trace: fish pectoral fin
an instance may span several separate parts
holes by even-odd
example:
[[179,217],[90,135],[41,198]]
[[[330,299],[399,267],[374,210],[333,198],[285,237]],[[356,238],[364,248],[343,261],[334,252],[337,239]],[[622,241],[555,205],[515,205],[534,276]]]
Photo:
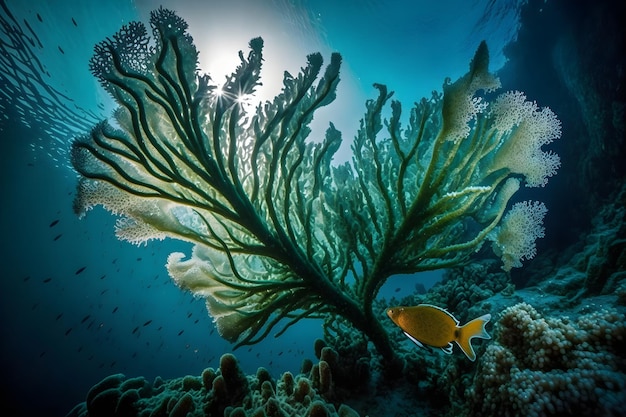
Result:
[[441,350],[445,353],[449,355],[452,354],[453,348],[452,342],[451,344],[450,342],[447,346],[443,347],[441,347]]
[[409,339],[415,343],[418,347],[423,348],[428,350],[430,349],[415,338],[408,333],[407,332],[403,332]]

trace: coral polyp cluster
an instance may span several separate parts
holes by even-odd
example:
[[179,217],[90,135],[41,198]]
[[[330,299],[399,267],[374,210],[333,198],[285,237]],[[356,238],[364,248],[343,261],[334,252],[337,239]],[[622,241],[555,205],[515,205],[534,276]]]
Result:
[[625,316],[617,311],[604,309],[583,314],[575,320],[551,317],[545,318],[526,302],[509,307],[504,311],[496,329],[496,342],[488,346],[480,364],[474,384],[467,394],[472,410],[471,415],[498,416],[510,413],[534,417],[553,415],[607,416],[623,414],[626,384],[624,373],[626,361],[620,351],[626,338]]

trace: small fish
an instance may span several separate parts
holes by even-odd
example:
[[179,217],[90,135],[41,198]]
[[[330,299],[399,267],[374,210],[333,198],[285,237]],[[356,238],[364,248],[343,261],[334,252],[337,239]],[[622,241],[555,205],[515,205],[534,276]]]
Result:
[[41,22],[43,21],[42,18],[39,13],[35,14],[37,15],[37,19]]
[[65,335],[66,336],[67,336],[71,333],[72,329],[73,328],[70,328],[66,330]]
[[132,334],[136,334],[139,329],[138,325],[137,327],[134,328],[132,332]]
[[56,235],[53,239],[53,241],[56,241],[62,237],[62,234],[60,234]]
[[49,283],[51,280],[51,278],[47,278],[43,280],[43,283]]
[[63,313],[61,313],[56,316],[56,321],[58,321],[63,315]]
[[486,339],[491,339],[490,335],[485,331],[485,326],[491,318],[491,314],[486,314],[471,321],[463,326],[459,326],[459,321],[450,313],[439,307],[426,304],[421,304],[413,307],[392,307],[387,310],[387,314],[395,324],[399,326],[407,337],[420,347],[429,346],[439,348],[446,354],[451,354],[453,346],[452,341],[456,343],[470,360],[474,361],[476,356],[470,341],[475,337]]
[[80,268],[75,272],[75,275],[78,275],[83,272],[86,268],[86,266],[84,266]]
[[150,320],[146,321],[143,325],[144,327],[147,326],[152,323],[152,320]]
[[91,317],[90,315],[86,315],[81,321],[81,324],[83,324]]
[[59,46],[58,45],[58,50],[63,54],[64,54],[64,50]]
[[181,330],[178,334],[178,336],[181,336],[183,334],[184,330]]
[[112,314],[113,314],[117,312],[118,311],[118,307],[117,306],[113,309]]
[[71,18],[73,25],[74,23],[75,28],[76,27],[78,26],[77,23],[73,17]]
[[50,228],[56,226],[54,225],[58,224],[59,220],[57,219],[53,221],[49,224],[49,226]]

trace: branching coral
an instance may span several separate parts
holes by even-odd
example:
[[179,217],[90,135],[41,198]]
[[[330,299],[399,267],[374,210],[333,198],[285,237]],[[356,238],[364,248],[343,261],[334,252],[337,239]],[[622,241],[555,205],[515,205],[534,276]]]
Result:
[[[266,336],[281,320],[286,328],[305,317],[343,317],[368,337],[387,360],[395,357],[386,333],[373,313],[372,303],[379,288],[390,275],[459,265],[491,238],[501,248],[505,238],[515,242],[527,228],[506,228],[507,233],[495,233],[511,198],[525,177],[530,185],[543,185],[558,165],[558,158],[539,149],[561,133],[559,122],[548,109],[540,110],[515,94],[497,100],[493,107],[475,93],[500,87],[497,78],[488,72],[488,51],[484,42],[478,49],[467,74],[454,83],[445,83],[444,92],[423,100],[411,111],[407,128],[401,128],[401,103],[391,101],[392,117],[383,123],[380,113],[392,95],[380,84],[378,99],[367,101],[367,110],[353,144],[354,160],[341,166],[330,165],[342,137],[331,123],[322,142],[306,142],[315,110],[333,101],[339,77],[340,55],[334,54],[322,74],[322,55],[312,54],[298,76],[285,75],[283,92],[272,101],[260,104],[252,112],[242,103],[259,85],[263,42],[253,38],[247,58],[240,52],[241,63],[221,88],[213,85],[209,75],[197,75],[197,52],[183,20],[168,10],[160,9],[150,15],[155,41],[151,46],[145,25],[133,22],[96,47],[90,69],[120,105],[114,115],[116,123],[103,122],[73,144],[72,163],[82,177],[74,208],[81,214],[98,204],[123,217],[117,223],[117,237],[139,243],[155,238],[173,237],[195,243],[190,259],[177,252],[169,256],[167,269],[178,285],[204,298],[222,336],[239,344],[253,344]],[[515,157],[522,151],[534,156],[523,170]],[[515,261],[505,258],[505,268],[518,265]],[[536,213],[528,218],[540,223],[542,215]],[[384,123],[389,138],[380,139]]]

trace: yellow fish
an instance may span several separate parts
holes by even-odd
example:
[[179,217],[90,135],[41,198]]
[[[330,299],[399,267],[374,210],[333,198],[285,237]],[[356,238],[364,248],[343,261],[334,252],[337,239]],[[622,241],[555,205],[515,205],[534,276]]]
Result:
[[491,318],[491,314],[486,314],[471,321],[463,326],[459,326],[459,321],[450,313],[439,307],[426,304],[422,304],[412,307],[399,306],[387,309],[387,314],[395,324],[401,328],[406,336],[420,347],[431,346],[440,349],[447,354],[452,354],[452,341],[456,343],[470,360],[473,361],[477,358],[470,342],[472,338],[476,337],[484,339],[491,339],[490,335],[485,331],[485,326]]

